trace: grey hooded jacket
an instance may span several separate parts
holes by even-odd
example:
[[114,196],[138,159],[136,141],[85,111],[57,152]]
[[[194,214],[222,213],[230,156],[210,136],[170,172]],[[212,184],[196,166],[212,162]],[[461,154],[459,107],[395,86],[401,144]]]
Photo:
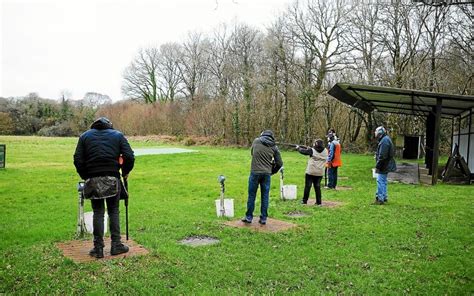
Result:
[[275,174],[283,166],[283,162],[279,151],[275,143],[272,131],[264,131],[261,136],[255,139],[252,144],[251,151],[252,158],[251,167],[251,172],[259,174]]

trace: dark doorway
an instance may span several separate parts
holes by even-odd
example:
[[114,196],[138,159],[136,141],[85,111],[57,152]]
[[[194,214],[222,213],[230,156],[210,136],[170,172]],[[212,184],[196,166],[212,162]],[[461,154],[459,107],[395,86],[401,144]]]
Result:
[[420,146],[420,136],[404,136],[404,146],[403,153],[402,157],[405,159],[417,159],[419,158]]

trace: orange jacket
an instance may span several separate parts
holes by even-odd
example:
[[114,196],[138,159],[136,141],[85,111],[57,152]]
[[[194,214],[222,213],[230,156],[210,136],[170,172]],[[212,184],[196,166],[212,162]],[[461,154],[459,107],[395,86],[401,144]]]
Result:
[[335,140],[330,143],[330,145],[328,159],[329,168],[330,167],[338,167],[342,166],[341,153],[341,147],[340,143],[336,140]]

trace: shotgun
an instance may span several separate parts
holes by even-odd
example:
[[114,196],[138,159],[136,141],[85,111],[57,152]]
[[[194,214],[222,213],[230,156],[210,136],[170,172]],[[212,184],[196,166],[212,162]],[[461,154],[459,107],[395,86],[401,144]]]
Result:
[[124,201],[126,213],[126,239],[128,242],[129,236],[129,230],[128,213],[128,197],[129,199],[128,192],[128,178],[124,178],[123,180],[124,182],[124,186],[127,194],[126,194],[127,196]]
[[295,144],[289,143],[280,142],[276,142],[277,145],[280,145],[294,148],[299,147],[304,148],[302,149],[307,149],[308,147],[304,145]]

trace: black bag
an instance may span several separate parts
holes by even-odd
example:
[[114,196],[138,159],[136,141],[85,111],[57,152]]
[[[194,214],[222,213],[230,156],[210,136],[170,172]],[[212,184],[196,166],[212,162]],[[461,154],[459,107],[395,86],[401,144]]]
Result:
[[104,199],[116,196],[120,193],[120,182],[118,178],[111,176],[100,176],[98,177],[93,177],[85,180],[84,189],[84,199]]

